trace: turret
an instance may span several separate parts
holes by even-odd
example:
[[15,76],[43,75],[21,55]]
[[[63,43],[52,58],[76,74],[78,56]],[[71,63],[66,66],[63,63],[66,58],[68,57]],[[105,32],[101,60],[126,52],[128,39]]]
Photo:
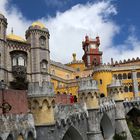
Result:
[[6,39],[6,35],[7,23],[7,19],[4,17],[5,16],[0,13],[0,39],[5,41]]
[[108,96],[112,97],[115,101],[122,100],[123,102],[124,98],[124,92],[122,84],[120,80],[118,79],[116,79],[113,77],[111,84],[110,84],[107,86]]
[[34,82],[36,83],[30,83],[28,87],[28,94],[29,108],[34,117],[35,121],[35,125],[45,125],[54,124],[54,109],[53,109],[55,105],[55,100],[53,84],[49,82],[43,82],[41,87],[40,85],[39,87],[39,82]]
[[50,65],[50,58],[49,41],[49,32],[48,30],[42,23],[38,22],[34,22],[28,29],[26,32],[26,36],[27,42],[31,44],[30,62],[31,66],[31,80],[32,82],[36,82],[40,79],[39,83],[40,85],[42,81],[49,81],[50,79],[50,69],[49,71]]
[[0,80],[4,80],[7,84],[6,70],[6,66],[7,68],[6,63],[6,35],[7,23],[7,19],[4,17],[5,16],[0,13],[0,67],[1,75],[0,73],[1,77],[0,75]]
[[112,70],[111,66],[105,65],[100,65],[102,66],[98,66],[94,68],[93,73],[93,79],[97,81],[98,82],[98,86],[101,96],[108,96],[107,91],[107,85],[109,85],[111,83],[112,79]]
[[98,36],[97,35],[96,39],[92,39],[87,36],[85,36],[85,41],[82,42],[82,46],[84,51],[84,54],[82,58],[84,62],[86,67],[97,66],[101,64],[102,64],[102,53],[103,52],[99,51],[100,40]]
[[78,96],[80,102],[82,103],[86,103],[87,108],[90,109],[94,109],[99,108],[99,101],[98,103],[99,99],[98,98],[99,92],[97,84],[97,82],[90,77],[82,79],[79,85]]

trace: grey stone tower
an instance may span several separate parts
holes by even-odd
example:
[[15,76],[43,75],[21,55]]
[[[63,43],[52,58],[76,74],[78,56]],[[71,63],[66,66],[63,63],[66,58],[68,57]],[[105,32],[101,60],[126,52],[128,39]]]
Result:
[[38,80],[40,85],[43,81],[50,81],[50,76],[49,72],[50,64],[50,58],[49,41],[49,32],[47,28],[45,28],[45,27],[42,23],[38,22],[34,22],[28,29],[26,32],[26,36],[27,42],[29,42],[31,45],[30,55],[29,58],[31,66],[30,67],[31,81],[34,82],[38,82]]
[[0,80],[6,80],[7,79],[6,76],[6,59],[5,61],[6,57],[5,54],[6,56],[6,34],[7,24],[7,20],[1,13],[0,15],[0,73],[1,77],[0,75]]

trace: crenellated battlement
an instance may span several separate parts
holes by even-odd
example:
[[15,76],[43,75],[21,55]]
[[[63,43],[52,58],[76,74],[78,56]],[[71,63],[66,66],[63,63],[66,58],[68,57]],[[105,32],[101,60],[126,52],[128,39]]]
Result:
[[79,86],[79,93],[87,91],[86,92],[92,91],[96,91],[97,90],[98,92],[98,88],[97,81],[93,80],[92,77],[86,77],[88,78],[84,78],[80,81]]
[[53,83],[45,81],[43,83],[42,81],[42,86],[39,85],[39,82],[35,82],[29,83],[28,88],[28,96],[30,97],[34,97],[49,96],[54,96],[54,87]]
[[118,61],[113,61],[113,59],[111,59],[111,65],[117,65],[131,63],[140,61],[140,58],[138,56],[137,58],[127,59],[126,61],[126,59]]
[[108,65],[105,64],[103,65],[99,65],[101,66],[94,67],[93,73],[105,71],[111,71],[112,69],[111,65],[107,64]]

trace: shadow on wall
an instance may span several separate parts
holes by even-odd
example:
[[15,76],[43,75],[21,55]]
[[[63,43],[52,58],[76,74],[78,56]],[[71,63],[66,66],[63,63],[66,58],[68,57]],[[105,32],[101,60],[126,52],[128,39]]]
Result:
[[101,120],[101,121],[100,125],[102,134],[104,138],[104,139],[108,140],[112,139],[112,138],[114,135],[114,129],[112,125],[112,123],[110,119],[107,115],[108,114],[104,114]]
[[73,127],[71,126],[66,132],[62,140],[83,140],[83,138],[82,137],[78,131],[79,130],[77,130]]

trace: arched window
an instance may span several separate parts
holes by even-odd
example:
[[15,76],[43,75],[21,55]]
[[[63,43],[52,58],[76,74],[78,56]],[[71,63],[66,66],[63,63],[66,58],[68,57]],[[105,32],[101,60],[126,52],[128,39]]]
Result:
[[137,78],[140,78],[140,72],[137,72]]
[[128,87],[126,85],[124,88],[124,92],[128,92]]
[[45,48],[46,44],[46,38],[43,36],[41,36],[39,40],[40,46],[41,48]]
[[123,73],[123,79],[127,79],[127,74],[125,73]]
[[18,66],[24,66],[24,58],[20,56],[19,58],[18,56]]
[[100,84],[102,84],[102,79],[100,79]]
[[117,78],[117,74],[114,74],[113,76],[116,80]]
[[47,69],[47,64],[49,63],[45,60],[42,60],[41,65],[42,70],[43,69]]
[[130,73],[128,73],[128,79],[131,79],[132,78],[132,74]]
[[118,79],[121,80],[122,80],[122,74],[118,74]]
[[129,86],[129,92],[133,92],[133,87],[131,86]]

